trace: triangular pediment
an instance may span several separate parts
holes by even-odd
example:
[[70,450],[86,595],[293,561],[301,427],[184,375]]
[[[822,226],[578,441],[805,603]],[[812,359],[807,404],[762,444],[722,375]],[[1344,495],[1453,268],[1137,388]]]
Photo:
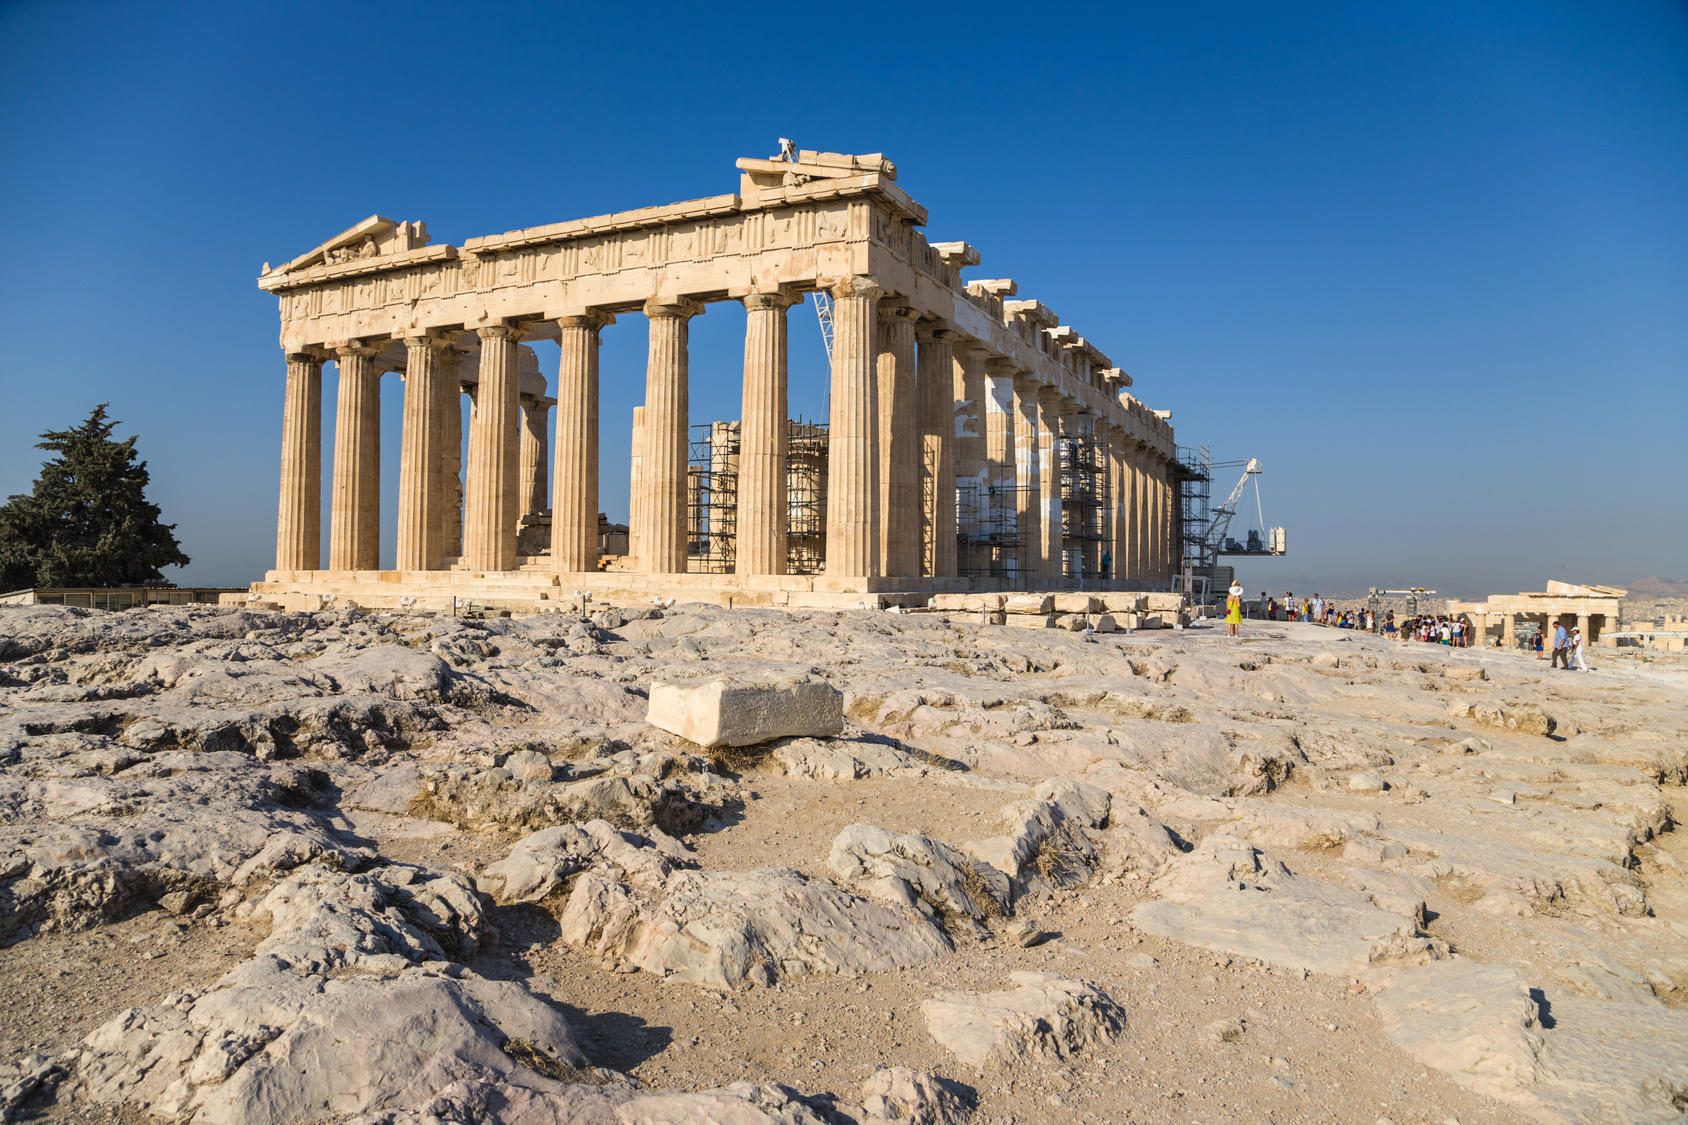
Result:
[[400,222],[377,215],[372,215],[308,252],[276,268],[266,270],[263,277],[271,278],[323,265],[333,265],[418,248],[429,242],[425,223],[418,221]]

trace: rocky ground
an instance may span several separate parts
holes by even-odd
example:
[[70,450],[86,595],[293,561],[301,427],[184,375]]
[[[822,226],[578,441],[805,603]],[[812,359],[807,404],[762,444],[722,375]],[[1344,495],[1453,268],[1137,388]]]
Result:
[[[1096,635],[984,625],[965,614],[786,613],[681,608],[466,622],[426,617],[172,609],[107,614],[51,607],[0,610],[0,1110],[9,1120],[418,1123],[609,1121],[1682,1122],[1688,1109],[1688,844],[1672,828],[1688,810],[1688,682],[1655,672],[1553,673],[1523,654],[1451,651],[1300,624]],[[844,692],[843,735],[705,752],[644,722],[651,681],[769,673],[819,673]]]

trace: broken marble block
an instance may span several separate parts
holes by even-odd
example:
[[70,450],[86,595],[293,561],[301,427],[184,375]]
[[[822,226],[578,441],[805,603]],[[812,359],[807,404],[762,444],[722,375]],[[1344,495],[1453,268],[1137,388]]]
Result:
[[842,694],[825,680],[812,674],[762,679],[719,679],[679,683],[652,683],[647,719],[648,723],[704,747],[749,746],[787,737],[830,737],[841,733],[843,726]]

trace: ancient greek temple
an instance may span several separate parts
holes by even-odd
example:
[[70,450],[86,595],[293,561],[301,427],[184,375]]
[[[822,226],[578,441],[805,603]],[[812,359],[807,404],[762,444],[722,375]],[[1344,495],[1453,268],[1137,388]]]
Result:
[[[963,280],[981,257],[967,242],[927,242],[926,211],[897,185],[895,165],[881,156],[786,151],[776,159],[742,159],[737,193],[467,239],[461,246],[431,244],[423,224],[372,217],[258,280],[279,298],[286,371],[276,565],[252,595],[294,609],[333,604],[440,606],[450,599],[516,609],[544,609],[584,590],[605,601],[691,600],[808,606],[905,603],[938,591],[1166,589],[1179,550],[1174,438],[1167,413],[1150,410],[1128,392],[1133,382],[1094,342],[1007,280]],[[644,403],[634,410],[628,534],[617,536],[600,514],[599,340],[630,312],[649,318]],[[741,417],[705,424],[701,458],[688,409],[688,324],[714,304],[730,300],[746,309]],[[788,313],[814,300],[831,332],[827,419],[801,424],[788,417]],[[380,398],[387,372],[403,377],[396,527],[380,526]],[[322,404],[325,364],[338,368],[331,474],[323,490]],[[396,568],[379,568],[385,534],[396,544]],[[329,507],[326,556],[320,539],[325,493]]]

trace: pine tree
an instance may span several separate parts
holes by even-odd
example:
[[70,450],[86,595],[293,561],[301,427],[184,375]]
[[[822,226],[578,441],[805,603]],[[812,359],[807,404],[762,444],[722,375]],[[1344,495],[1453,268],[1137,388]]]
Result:
[[45,462],[30,495],[13,495],[0,510],[0,590],[60,586],[165,585],[159,568],[189,564],[173,533],[175,525],[160,523],[160,509],[144,497],[149,478],[146,462],[136,460],[136,436],[117,442],[110,437],[118,422],[107,418],[104,402],[77,429],[44,432],[37,447],[59,455]]

